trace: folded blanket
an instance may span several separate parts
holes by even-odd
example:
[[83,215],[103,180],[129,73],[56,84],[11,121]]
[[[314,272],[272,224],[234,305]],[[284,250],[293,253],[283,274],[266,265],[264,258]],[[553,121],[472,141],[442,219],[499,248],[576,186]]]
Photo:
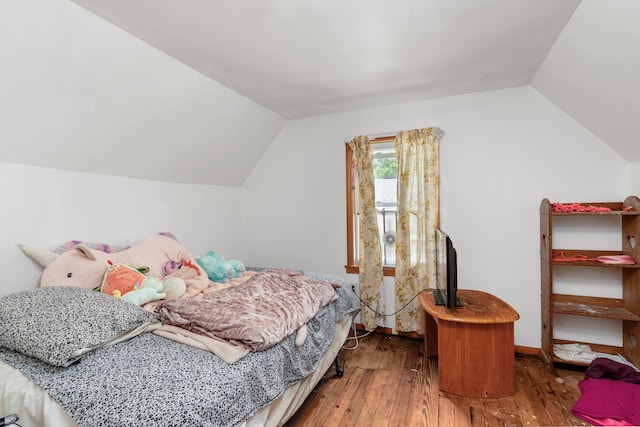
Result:
[[213,353],[223,360],[228,364],[232,364],[244,357],[249,353],[249,349],[241,346],[235,345],[203,335],[194,333],[182,328],[170,325],[162,325],[161,327],[153,331],[157,335],[161,336],[168,339]]
[[611,379],[588,378],[579,382],[581,396],[571,410],[572,414],[594,425],[629,425],[636,426],[640,425],[640,414],[637,409],[640,408],[640,385]]
[[201,340],[198,345],[220,350],[219,356],[225,360],[224,354],[230,354],[232,359],[246,350],[253,351],[261,351],[270,348],[294,333],[304,325],[322,308],[338,298],[334,288],[339,284],[314,279],[302,274],[286,270],[268,270],[255,274],[243,283],[210,292],[205,291],[192,298],[186,298],[163,302],[154,312],[164,325],[170,325],[178,328],[162,328],[155,332],[168,337],[178,334],[181,328],[191,333],[182,336],[183,341],[196,340],[198,335],[242,348],[242,350],[215,345],[211,341]]
[[640,425],[640,381],[640,374],[635,367],[628,364],[617,362],[608,358],[596,358],[589,366],[585,374],[585,379],[579,382],[581,396],[571,410],[572,414],[594,425]]

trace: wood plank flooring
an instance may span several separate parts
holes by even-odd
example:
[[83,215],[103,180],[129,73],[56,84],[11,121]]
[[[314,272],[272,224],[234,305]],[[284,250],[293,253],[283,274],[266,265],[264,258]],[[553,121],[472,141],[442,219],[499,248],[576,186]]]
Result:
[[[372,427],[457,426],[537,426],[590,425],[569,413],[571,408],[580,396],[578,381],[584,378],[584,371],[558,368],[552,373],[547,371],[539,358],[530,356],[517,356],[515,365],[516,391],[514,396],[490,399],[468,398],[439,391],[437,357],[426,358],[423,353],[423,341],[380,334],[372,334],[358,341],[358,348],[354,350],[341,350],[339,357],[340,365],[344,367],[344,377],[334,378],[335,371],[330,369],[300,409],[285,427],[338,427],[361,426]],[[353,346],[355,341],[348,341],[345,346]]]

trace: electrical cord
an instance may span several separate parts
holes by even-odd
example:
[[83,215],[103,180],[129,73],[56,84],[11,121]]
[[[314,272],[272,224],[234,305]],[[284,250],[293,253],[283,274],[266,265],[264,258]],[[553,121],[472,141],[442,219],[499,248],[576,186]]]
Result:
[[345,350],[354,350],[358,348],[359,346],[359,340],[373,333],[373,331],[369,331],[362,335],[358,336],[357,334],[357,330],[355,324],[355,322],[352,322],[353,336],[354,337],[347,337],[345,341],[355,340],[355,345],[351,347],[345,347],[344,344],[341,348]]
[[417,298],[419,294],[415,294],[406,304],[399,309],[393,313],[389,314],[386,314],[378,312],[374,309],[365,301],[361,299],[359,295],[354,293],[356,296],[360,301],[363,304],[369,309],[375,313],[376,315],[388,317],[393,316],[402,311],[416,298]]
[[[347,350],[356,350],[359,346],[359,340],[369,335],[375,331],[368,331],[362,335],[358,336],[357,334],[357,330],[355,326],[355,322],[352,321],[353,337],[349,337],[344,341],[355,340],[354,346],[350,347],[345,347],[343,344],[342,349]],[[418,293],[408,301],[405,305],[395,312],[391,314],[385,314],[378,312],[374,309],[358,295],[354,291],[354,293],[361,303],[365,305],[369,310],[373,311],[376,315],[388,317],[396,314],[405,309],[418,295]]]
[[[393,313],[389,314],[380,313],[374,309],[356,293],[354,291],[354,295],[359,299],[362,304],[379,316],[384,316],[386,317],[393,316],[405,309],[419,294],[415,294],[403,307]],[[362,335],[358,336],[357,331],[355,326],[355,322],[352,322],[352,326],[354,337],[349,337],[344,341],[355,340],[355,345],[351,347],[345,347],[343,344],[342,349],[347,350],[356,350],[359,346],[359,340],[369,335],[375,331],[368,331]]]

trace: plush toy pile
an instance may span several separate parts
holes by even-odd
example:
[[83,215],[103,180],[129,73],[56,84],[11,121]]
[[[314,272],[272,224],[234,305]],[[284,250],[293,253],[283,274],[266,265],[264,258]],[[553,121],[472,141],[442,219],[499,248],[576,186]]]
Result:
[[192,296],[209,287],[210,281],[221,284],[242,276],[246,269],[243,263],[237,260],[226,260],[213,250],[196,259],[169,233],[162,233],[132,247],[90,243],[78,241],[70,241],[53,252],[46,251],[22,245],[22,251],[44,267],[41,277],[40,286],[72,286],[99,291],[138,305],[143,305],[155,301],[178,298],[183,295]]
[[[207,288],[210,283],[206,273],[202,271],[191,254],[175,238],[165,235],[158,235],[125,250],[108,253],[94,249],[85,244],[74,245],[72,250],[59,254],[22,245],[22,251],[44,267],[41,277],[40,286],[73,286],[92,290],[97,289],[114,296],[124,297],[129,293],[133,294],[125,299],[137,304],[142,304],[159,299],[176,298],[183,295],[192,296]],[[117,286],[111,284],[111,275],[105,273],[110,269],[127,271],[128,280],[134,280],[125,286],[121,283]]]
[[152,301],[164,299],[173,299],[181,296],[185,293],[186,287],[185,283],[180,277],[168,277],[164,280],[157,278],[148,276],[143,272],[147,269],[137,269],[125,264],[111,264],[105,273],[101,284],[98,290],[103,293],[116,297],[136,305],[142,305]]

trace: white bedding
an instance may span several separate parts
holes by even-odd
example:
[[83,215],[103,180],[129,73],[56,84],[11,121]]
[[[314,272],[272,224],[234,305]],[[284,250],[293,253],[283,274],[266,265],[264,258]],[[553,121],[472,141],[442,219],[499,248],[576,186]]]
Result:
[[[72,418],[40,387],[31,381],[16,369],[0,361],[0,376],[3,380],[0,384],[0,416],[16,413],[20,418],[18,423],[23,426],[62,427],[78,427]],[[281,425],[295,413],[334,361],[349,332],[354,316],[348,316],[337,322],[335,335],[327,351],[321,360],[316,370],[304,379],[293,385],[270,404],[260,410],[245,423],[245,427],[255,427],[262,426],[271,427]]]
[[0,361],[0,377],[4,381],[0,383],[0,416],[5,416],[12,413],[18,414],[19,418],[18,423],[23,426],[57,427],[61,426],[78,427],[74,420],[65,413],[59,405],[49,397],[41,387],[32,382],[18,370]]

